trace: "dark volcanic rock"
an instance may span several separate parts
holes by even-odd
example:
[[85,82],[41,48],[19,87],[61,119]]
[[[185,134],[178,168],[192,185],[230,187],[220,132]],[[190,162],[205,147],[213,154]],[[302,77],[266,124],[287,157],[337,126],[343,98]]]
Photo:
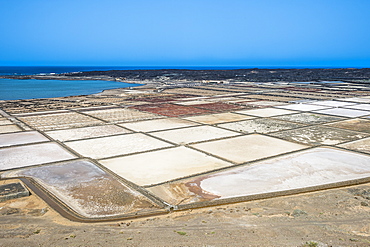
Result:
[[243,81],[268,82],[277,81],[312,81],[335,80],[349,81],[354,80],[363,80],[370,79],[370,68],[364,69],[248,69],[226,70],[192,70],[172,69],[150,70],[122,70],[100,71],[92,71],[76,73],[64,74],[66,76],[80,77],[105,76],[125,78],[127,80],[215,80],[220,81],[224,80]]

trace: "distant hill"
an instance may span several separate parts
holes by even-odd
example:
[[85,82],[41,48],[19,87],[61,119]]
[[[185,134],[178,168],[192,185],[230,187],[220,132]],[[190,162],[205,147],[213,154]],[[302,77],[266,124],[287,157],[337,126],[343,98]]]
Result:
[[121,70],[99,71],[92,71],[64,74],[64,76],[82,77],[89,76],[108,76],[116,78],[123,78],[129,80],[210,80],[214,80],[218,81],[222,80],[243,81],[268,82],[275,81],[323,81],[327,80],[331,81],[335,80],[344,81],[350,81],[362,83],[370,83],[370,68],[366,68],[364,69],[248,69],[226,70],[194,70],[172,69],[148,70]]

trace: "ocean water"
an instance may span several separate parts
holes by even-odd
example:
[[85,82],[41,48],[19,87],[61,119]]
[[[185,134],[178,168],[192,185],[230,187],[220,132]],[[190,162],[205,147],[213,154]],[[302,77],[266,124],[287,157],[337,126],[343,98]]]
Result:
[[[128,84],[119,82],[105,81],[70,81],[48,80],[24,80],[0,79],[0,100],[32,99],[37,98],[46,98],[57,97],[92,94],[100,92],[104,90],[111,89],[137,86],[138,84]],[[212,70],[245,69],[249,69],[254,67],[218,66],[219,67],[202,66],[121,66],[0,66],[0,76],[9,75],[25,75],[48,74],[55,74],[75,72],[90,71],[124,70],[143,70],[166,69],[180,69],[203,70]],[[282,68],[300,68],[298,67],[279,67]],[[273,67],[260,67],[258,68],[275,68]]]
[[92,80],[78,81],[49,80],[26,80],[4,79],[0,79],[0,100],[9,100],[28,99],[45,98],[60,97],[92,94],[102,92],[103,90],[138,86],[141,84],[130,84],[121,82]]
[[[112,81],[73,81],[51,80],[27,80],[5,79],[0,79],[0,100],[11,100],[26,99],[45,98],[60,97],[92,94],[101,92],[104,90],[137,86],[141,84],[130,84]],[[52,74],[74,72],[84,71],[101,70],[125,69],[121,67],[96,67],[78,66],[80,67],[72,66],[0,66],[0,75],[24,75],[47,74]]]
[[[0,100],[12,100],[25,99],[46,98],[85,95],[98,93],[104,90],[137,86],[141,84],[129,84],[120,82],[106,81],[72,81],[50,80],[27,80],[5,79],[0,79]],[[0,66],[0,75],[26,75],[55,74],[75,72],[90,71],[124,70],[178,69],[191,69],[195,70],[216,69],[238,69],[242,67],[205,67],[183,66],[179,67],[171,66],[162,67],[144,66],[137,67],[133,66]]]

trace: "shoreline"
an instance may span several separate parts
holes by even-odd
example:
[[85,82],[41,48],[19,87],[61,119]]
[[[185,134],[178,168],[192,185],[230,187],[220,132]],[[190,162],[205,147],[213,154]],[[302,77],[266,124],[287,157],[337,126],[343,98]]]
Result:
[[45,80],[33,79],[22,80],[18,79],[0,79],[0,85],[3,89],[0,93],[0,101],[28,100],[39,99],[58,98],[78,96],[84,96],[98,94],[104,92],[105,90],[118,89],[130,89],[137,86],[142,86],[142,84],[132,82],[128,82],[100,80],[61,80],[49,79]]
[[[366,84],[370,84],[370,68],[364,68],[360,69],[348,68],[344,69],[337,68],[333,69],[241,69],[219,70],[201,70],[179,69],[132,70],[117,70],[77,72],[41,75],[1,75],[0,79],[33,80],[53,80],[76,81],[108,81],[120,82],[130,84],[143,84],[135,88],[140,89],[148,89],[160,92],[169,88],[190,87],[202,85],[222,84],[227,85],[235,83],[292,83],[299,82],[308,83],[306,82],[318,83],[326,81],[339,81],[347,83]],[[99,92],[91,94],[78,94],[69,96],[33,98],[22,100],[27,100],[59,98],[96,95],[97,94],[105,94],[111,90],[120,90],[131,89],[131,87],[124,87],[115,89],[103,89]],[[8,100],[0,100],[3,102]]]

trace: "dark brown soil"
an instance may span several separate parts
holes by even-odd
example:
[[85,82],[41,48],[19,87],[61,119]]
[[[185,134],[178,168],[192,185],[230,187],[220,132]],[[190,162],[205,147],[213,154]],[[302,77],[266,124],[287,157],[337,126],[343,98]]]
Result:
[[[100,71],[91,71],[75,73],[69,73],[53,76],[53,79],[57,79],[58,76],[62,76],[64,79],[70,77],[74,79],[79,76],[82,80],[85,77],[105,77],[120,78],[126,80],[140,81],[145,80],[163,81],[164,80],[182,80],[197,81],[204,80],[213,81],[211,80],[220,81],[224,80],[239,81],[270,82],[277,81],[303,82],[312,81],[346,81],[350,82],[352,81],[361,82],[361,80],[366,80],[361,83],[369,83],[370,75],[370,68],[358,69],[273,69],[261,69],[255,68],[253,69],[219,70],[195,70],[173,69],[145,70],[122,70]],[[39,79],[50,79],[50,76],[34,76],[6,76],[7,78],[28,79],[36,78]]]
[[131,80],[146,80],[161,79],[161,77],[165,77],[171,80],[224,80],[245,81],[265,82],[276,81],[303,81],[342,80],[361,80],[370,78],[370,69],[250,69],[228,70],[177,70],[169,69],[167,70],[123,70],[101,71],[82,72],[77,74],[69,74],[72,76],[101,76],[122,77]]

